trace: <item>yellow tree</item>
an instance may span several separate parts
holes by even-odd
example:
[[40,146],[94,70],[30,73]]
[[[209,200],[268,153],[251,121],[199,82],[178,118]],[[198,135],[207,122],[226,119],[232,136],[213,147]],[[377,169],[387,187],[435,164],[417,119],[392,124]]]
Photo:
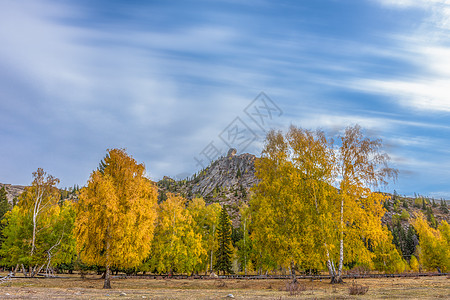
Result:
[[33,175],[34,179],[31,186],[26,188],[24,192],[20,195],[18,205],[10,212],[5,216],[4,223],[6,226],[3,231],[5,239],[1,249],[1,253],[4,258],[3,262],[8,265],[21,264],[26,275],[25,266],[29,267],[28,275],[33,277],[38,273],[46,266],[46,270],[47,274],[52,273],[52,267],[57,263],[70,262],[74,253],[73,248],[73,238],[72,233],[73,227],[74,215],[71,202],[67,202],[61,207],[58,203],[60,196],[59,190],[56,186],[59,180],[43,171],[40,167]]
[[369,267],[373,267],[378,270],[387,272],[392,273],[400,273],[405,271],[407,266],[406,261],[402,257],[399,251],[392,242],[393,240],[392,234],[385,225],[381,228],[383,232],[375,242],[370,242],[370,248],[374,252],[369,255],[373,258],[365,264],[369,266]]
[[111,149],[108,153],[97,170],[93,171],[86,187],[81,190],[77,207],[77,215],[75,232],[77,243],[77,250],[82,260],[87,263],[106,266],[104,288],[111,288],[110,281],[111,267],[118,267],[131,268],[136,267],[149,255],[154,231],[154,224],[156,219],[157,193],[155,186],[145,176],[145,168],[143,164],[139,164],[122,149]]
[[[346,128],[344,135],[340,137],[341,144],[338,150],[336,169],[336,179],[339,183],[339,262],[338,270],[331,282],[342,283],[342,274],[344,261],[351,262],[358,260],[362,262],[370,262],[373,257],[367,249],[367,244],[369,240],[375,243],[383,237],[385,233],[382,228],[381,219],[385,212],[382,205],[386,198],[382,194],[372,192],[371,188],[387,183],[388,178],[396,179],[397,171],[388,166],[389,156],[381,151],[382,143],[380,139],[373,140],[363,136],[360,126],[356,125]],[[347,251],[344,251],[344,244],[346,244]]]
[[380,151],[381,141],[364,138],[358,126],[347,128],[338,148],[320,131],[311,131],[291,126],[287,134],[272,131],[268,135],[261,159],[255,163],[256,174],[261,181],[254,189],[255,195],[251,201],[253,226],[253,238],[256,250],[280,264],[285,267],[290,263],[292,272],[296,263],[304,267],[317,268],[321,266],[321,262],[325,262],[333,282],[342,282],[342,273],[344,262],[354,262],[371,264],[375,256],[369,249],[369,241],[375,246],[386,240],[386,232],[380,223],[384,212],[382,205],[385,198],[382,194],[372,192],[371,188],[385,182],[388,177],[396,175],[396,171],[389,168],[387,164],[389,157]]
[[219,203],[214,203],[207,206],[202,198],[194,198],[187,206],[188,211],[193,219],[194,232],[202,237],[202,247],[207,251],[201,257],[199,263],[195,268],[194,271],[198,271],[202,270],[206,271],[209,269],[212,273],[214,261],[214,253],[217,247],[217,241],[215,238],[221,207]]
[[418,248],[420,264],[427,269],[437,269],[439,272],[444,271],[444,272],[450,269],[450,226],[446,221],[442,221],[437,229],[431,228],[420,212],[413,221],[413,225],[417,232],[419,237],[419,243]]
[[296,265],[301,265],[307,268],[316,268],[320,266],[327,248],[327,235],[325,218],[318,219],[317,214],[324,215],[324,207],[330,206],[326,203],[330,198],[325,196],[332,190],[327,183],[331,171],[332,151],[327,151],[328,143],[321,132],[309,132],[292,126],[286,136],[279,132],[272,131],[268,134],[262,156],[255,164],[257,177],[262,181],[254,187],[255,196],[250,201],[252,213],[252,237],[255,252],[260,261],[268,268],[278,265],[290,268],[295,282],[295,271]]
[[185,273],[192,273],[206,255],[206,251],[203,247],[201,233],[195,231],[196,226],[192,217],[186,207],[186,199],[169,193],[167,199],[159,204],[157,222],[150,263],[158,272],[174,274],[172,272]]
[[240,208],[240,230],[242,233],[242,238],[237,242],[239,263],[240,263],[241,267],[244,271],[244,274],[247,275],[247,271],[252,267],[251,261],[252,247],[251,240],[249,235],[249,231],[251,223],[250,208],[247,204],[243,203]]

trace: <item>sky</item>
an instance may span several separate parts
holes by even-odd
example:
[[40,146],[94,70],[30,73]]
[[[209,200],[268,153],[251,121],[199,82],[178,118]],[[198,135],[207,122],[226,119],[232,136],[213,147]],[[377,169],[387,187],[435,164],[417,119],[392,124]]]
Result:
[[60,187],[83,186],[109,148],[123,148],[139,162],[145,163],[148,176],[154,180],[167,176],[179,179],[196,172],[233,146],[239,152],[260,155],[266,132],[271,129],[286,131],[291,124],[304,128],[325,130],[330,136],[337,136],[348,126],[359,124],[367,136],[383,139],[384,149],[391,157],[391,165],[399,170],[398,180],[385,187],[385,191],[408,195],[418,194],[438,198],[450,199],[450,37],[450,0],[334,0],[272,1],[259,0],[187,1],[94,1],[0,0],[0,183],[30,185],[34,170],[41,168],[61,180]]

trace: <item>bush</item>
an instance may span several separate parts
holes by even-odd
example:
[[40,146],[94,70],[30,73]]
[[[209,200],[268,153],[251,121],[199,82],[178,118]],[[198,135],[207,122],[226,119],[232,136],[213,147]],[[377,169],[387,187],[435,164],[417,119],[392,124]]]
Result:
[[354,280],[352,284],[349,288],[349,294],[352,295],[363,295],[367,293],[369,289],[369,287],[364,285],[356,284]]
[[401,214],[400,217],[401,220],[405,221],[409,220],[410,216],[410,214],[404,209],[403,209]]
[[414,200],[414,204],[413,206],[417,208],[423,207],[422,206],[422,199],[420,198],[415,198]]
[[293,282],[291,281],[286,284],[286,291],[288,291],[290,295],[299,295],[300,293],[301,292],[306,290],[306,285],[302,284],[299,284],[298,281]]

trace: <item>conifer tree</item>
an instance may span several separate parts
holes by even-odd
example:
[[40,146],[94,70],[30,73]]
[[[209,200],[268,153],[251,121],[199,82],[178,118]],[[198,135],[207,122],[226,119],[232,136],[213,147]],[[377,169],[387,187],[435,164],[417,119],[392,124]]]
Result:
[[215,268],[218,272],[222,271],[224,274],[232,272],[231,268],[232,266],[231,261],[232,249],[231,238],[232,228],[231,221],[225,206],[223,206],[220,214],[218,227],[217,232],[218,248],[216,252],[216,259]]
[[1,221],[2,221],[5,215],[11,208],[11,206],[8,201],[7,196],[6,190],[4,186],[0,189],[0,246],[1,246],[3,238],[4,238],[3,234],[3,230],[5,226],[6,225],[3,225]]
[[3,186],[0,190],[0,220],[3,218],[4,214],[10,210],[10,205],[7,198],[7,193],[5,187]]

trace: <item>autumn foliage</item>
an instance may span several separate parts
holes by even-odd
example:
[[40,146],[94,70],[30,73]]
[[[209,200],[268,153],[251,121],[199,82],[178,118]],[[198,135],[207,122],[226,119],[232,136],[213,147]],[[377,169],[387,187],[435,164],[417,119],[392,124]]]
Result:
[[406,271],[436,270],[447,273],[450,268],[450,226],[444,221],[439,224],[418,214],[411,219],[412,226],[408,232],[418,232],[419,245],[411,250],[406,259],[402,255],[403,248],[394,243],[398,238],[380,221],[386,212],[387,196],[377,190],[398,174],[388,165],[389,157],[382,150],[381,140],[366,138],[359,126],[347,127],[335,141],[320,130],[313,131],[291,126],[288,132],[272,131],[268,133],[262,155],[255,163],[258,184],[253,187],[249,204],[240,203],[238,217],[233,227],[226,206],[218,203],[207,203],[201,198],[186,199],[183,195],[160,192],[158,204],[158,190],[154,183],[146,177],[145,167],[122,149],[109,150],[97,169],[92,172],[86,185],[74,199],[63,199],[61,190],[57,188],[59,180],[40,169],[33,173],[34,181],[19,198],[19,203],[10,210],[5,191],[0,189],[1,217],[0,254],[1,264],[17,271],[20,267],[27,276],[34,276],[43,271],[50,276],[56,266],[69,265],[73,268],[89,268],[99,270],[105,275],[104,288],[110,288],[111,271],[141,272],[164,274],[191,274],[221,272],[225,274],[235,272],[263,274],[274,270],[291,273],[293,279],[292,286],[296,286],[296,271],[313,272],[328,271],[333,283],[342,283],[344,271],[351,268],[396,273]]
[[123,150],[114,149],[109,151],[99,168],[92,173],[87,186],[82,189],[77,206],[77,218],[75,228],[75,234],[77,242],[77,250],[80,255],[81,260],[89,264],[100,265],[106,267],[105,288],[110,288],[109,278],[111,267],[118,267],[131,268],[139,266],[144,258],[149,255],[155,226],[157,193],[156,188],[145,176],[145,168],[143,164],[139,164]]

